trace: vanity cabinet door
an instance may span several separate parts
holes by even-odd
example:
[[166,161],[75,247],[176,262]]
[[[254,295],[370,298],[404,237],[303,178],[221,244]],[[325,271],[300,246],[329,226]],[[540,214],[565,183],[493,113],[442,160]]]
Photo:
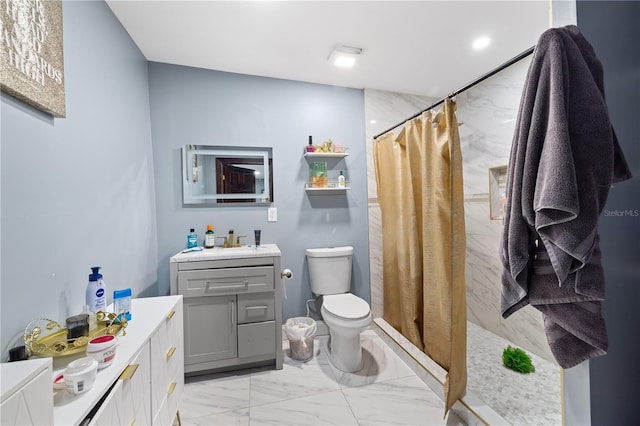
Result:
[[243,324],[238,326],[238,357],[251,357],[275,353],[276,349],[275,334],[275,321],[268,321],[259,323]]
[[215,296],[184,299],[184,348],[185,366],[200,363],[237,357],[237,328],[236,295]]

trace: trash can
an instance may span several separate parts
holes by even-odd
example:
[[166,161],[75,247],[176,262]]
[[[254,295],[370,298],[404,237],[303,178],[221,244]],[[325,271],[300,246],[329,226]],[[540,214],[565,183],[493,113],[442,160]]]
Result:
[[307,317],[294,317],[287,320],[285,324],[285,333],[289,341],[289,355],[293,360],[307,361],[313,357],[314,345],[314,338],[317,328],[315,320]]

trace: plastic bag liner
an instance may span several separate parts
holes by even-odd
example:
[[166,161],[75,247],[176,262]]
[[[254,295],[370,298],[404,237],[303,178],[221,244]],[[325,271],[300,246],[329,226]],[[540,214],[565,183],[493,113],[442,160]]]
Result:
[[285,333],[289,341],[289,348],[290,346],[289,356],[293,359],[303,361],[309,360],[313,356],[314,344],[314,337],[316,333],[317,327],[315,320],[307,317],[294,317],[287,320],[285,324]]

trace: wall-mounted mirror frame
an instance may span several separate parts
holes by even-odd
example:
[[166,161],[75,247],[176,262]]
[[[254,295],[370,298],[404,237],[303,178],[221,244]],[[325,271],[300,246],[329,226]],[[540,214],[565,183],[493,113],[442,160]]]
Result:
[[191,145],[184,145],[182,149],[182,167],[183,205],[190,206],[227,206],[231,205],[254,206],[268,205],[273,202],[273,181],[272,148],[262,147]]

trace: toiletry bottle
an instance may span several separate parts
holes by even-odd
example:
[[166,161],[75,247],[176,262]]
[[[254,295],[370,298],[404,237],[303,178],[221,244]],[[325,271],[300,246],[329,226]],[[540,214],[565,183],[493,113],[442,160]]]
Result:
[[205,248],[213,248],[215,245],[215,236],[212,225],[210,224],[208,225],[207,226],[207,230],[205,234],[205,242],[204,244]]
[[187,238],[187,249],[195,247],[197,247],[197,234],[195,234],[195,232],[194,228],[191,228]]
[[338,188],[346,188],[346,182],[344,174],[343,176],[343,171],[340,171],[340,174],[338,178]]
[[86,291],[86,303],[89,307],[89,311],[96,313],[100,311],[106,311],[106,287],[103,280],[103,276],[99,272],[100,267],[92,267],[92,274],[89,275],[89,282]]
[[118,314],[117,320],[122,322],[122,316],[123,314],[127,321],[131,321],[131,296],[132,292],[130,287],[126,289],[118,290],[114,290],[113,298],[114,304],[114,313]]
[[312,137],[310,134],[308,144],[306,148],[306,152],[313,152],[315,151],[315,147],[313,145],[312,141]]
[[89,321],[89,332],[90,332],[94,331],[97,327],[97,323],[96,314],[90,310],[90,309],[89,305],[84,305],[83,309],[81,313],[81,314],[85,314],[88,315]]

